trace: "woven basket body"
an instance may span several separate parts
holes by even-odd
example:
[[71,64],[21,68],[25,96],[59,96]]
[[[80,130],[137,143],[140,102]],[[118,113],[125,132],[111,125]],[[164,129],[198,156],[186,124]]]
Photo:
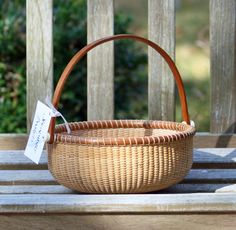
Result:
[[90,193],[137,193],[155,191],[165,188],[182,180],[192,166],[192,140],[195,133],[195,128],[191,126],[189,117],[185,92],[181,77],[173,61],[167,53],[155,43],[144,38],[133,35],[115,35],[109,37],[103,38],[89,44],[75,54],[66,67],[61,76],[55,90],[53,98],[53,106],[57,108],[64,85],[73,68],[86,53],[99,45],[109,41],[121,39],[131,39],[139,41],[150,46],[162,56],[165,60],[173,74],[177,87],[180,99],[184,123],[157,121],[127,120],[94,121],[69,123],[72,133],[67,135],[67,130],[65,125],[61,125],[55,126],[55,118],[52,117],[49,130],[50,138],[47,145],[48,153],[48,163],[50,171],[59,183],[79,192]]
[[70,126],[73,131],[71,135],[66,135],[66,129],[64,125],[60,125],[56,127],[54,144],[48,145],[49,169],[60,184],[77,191],[88,193],[137,193],[155,191],[165,188],[182,180],[192,166],[192,138],[195,131],[191,126],[179,123],[172,122],[150,121],[130,121],[98,121],[71,123]]

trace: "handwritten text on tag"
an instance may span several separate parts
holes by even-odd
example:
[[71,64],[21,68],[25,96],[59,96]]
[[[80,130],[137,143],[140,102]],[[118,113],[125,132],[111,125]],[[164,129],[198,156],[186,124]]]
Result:
[[30,159],[37,164],[38,164],[43,150],[44,144],[47,138],[48,130],[52,113],[52,111],[49,107],[42,103],[42,102],[38,101],[37,104],[32,126],[29,137],[24,154],[26,156]]

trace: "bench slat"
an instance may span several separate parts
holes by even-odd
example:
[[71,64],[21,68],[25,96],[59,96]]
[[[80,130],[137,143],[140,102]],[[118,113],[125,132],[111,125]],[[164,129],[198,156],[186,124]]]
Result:
[[0,194],[70,194],[75,193],[75,192],[61,185],[8,185],[2,185],[4,186],[0,186]]
[[189,174],[185,177],[184,182],[185,183],[236,183],[236,169],[192,169],[194,170],[190,170]]
[[58,184],[53,177],[49,171],[50,170],[0,170],[0,185],[24,185],[28,184],[33,185],[53,185]]
[[[57,184],[57,183],[49,171],[50,170],[0,170],[0,185],[24,185],[28,184],[35,185],[40,184],[49,185],[53,185]],[[204,169],[206,170],[198,169],[193,169],[185,178],[182,183],[236,183],[236,169]]]
[[[206,149],[194,149],[194,155],[193,159],[194,163],[193,168],[236,168],[236,148],[225,148],[221,149],[213,148],[208,148]],[[12,151],[8,150],[3,150],[5,151],[0,151],[0,170],[3,169],[47,169],[47,155],[45,150],[40,160],[39,165],[34,164],[31,160],[24,156],[24,150],[16,150]]]
[[209,148],[205,149],[196,149],[194,150],[193,159],[194,165],[193,163],[193,168],[236,168],[236,149],[234,148]]
[[200,214],[193,214],[177,213],[174,215],[170,215],[167,213],[159,215],[155,215],[146,213],[138,213],[138,217],[136,213],[123,215],[124,214],[105,214],[83,215],[67,214],[62,216],[61,214],[52,214],[48,215],[40,214],[34,215],[16,213],[15,215],[1,215],[0,222],[1,229],[6,230],[21,230],[23,225],[25,230],[39,229],[48,230],[54,229],[59,230],[63,230],[67,229],[72,230],[84,229],[89,230],[133,230],[152,229],[177,230],[175,229],[187,230],[191,229],[196,230],[235,230],[236,220],[236,214],[211,214],[204,213],[204,215]]
[[180,183],[172,186],[157,193],[197,193],[201,192],[205,193],[209,193],[213,192],[218,193],[235,193],[236,191],[236,184],[184,184]]
[[71,195],[44,195],[36,194],[30,195],[26,194],[20,195],[0,195],[0,213],[80,213],[82,214],[97,213],[168,213],[187,212],[185,213],[204,212],[212,213],[221,212],[236,212],[236,198],[235,194],[229,193],[198,193],[196,194],[175,194],[174,196],[171,194],[160,194],[116,195],[77,195],[79,194]]
[[46,151],[44,151],[41,157],[40,161],[38,165],[33,162],[28,158],[24,155],[24,151],[22,150],[3,150],[5,151],[0,151],[0,170],[5,169],[47,169],[47,156]]
[[[1,186],[0,187],[0,194],[74,194],[74,193],[78,194],[78,192],[73,191],[61,185],[3,185]],[[236,192],[236,184],[183,184],[179,183],[181,184],[174,185],[167,189],[165,189],[161,191],[151,193],[166,193],[170,194],[183,193],[191,193],[206,192],[225,193],[229,193]]]

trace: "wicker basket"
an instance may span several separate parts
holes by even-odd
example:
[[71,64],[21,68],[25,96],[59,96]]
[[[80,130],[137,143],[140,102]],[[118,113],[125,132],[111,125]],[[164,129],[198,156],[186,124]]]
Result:
[[64,84],[75,64],[90,50],[99,45],[108,41],[126,38],[140,41],[147,44],[156,50],[165,60],[169,66],[175,78],[181,102],[182,110],[183,123],[164,121],[124,120],[112,120],[79,122],[69,123],[71,134],[67,134],[66,128],[65,124],[55,126],[55,118],[52,118],[49,131],[50,135],[50,139],[47,145],[48,153],[48,162],[50,171],[59,183],[67,187],[80,192],[89,193],[140,193],[160,190],[181,181],[191,168],[192,164],[193,137],[195,133],[195,129],[190,124],[185,93],[182,81],[179,73],[174,63],[167,53],[156,44],[144,38],[133,35],[116,35],[98,40],[88,45],[78,52],[71,60],[65,69],[58,83],[54,94],[53,105],[57,107]]

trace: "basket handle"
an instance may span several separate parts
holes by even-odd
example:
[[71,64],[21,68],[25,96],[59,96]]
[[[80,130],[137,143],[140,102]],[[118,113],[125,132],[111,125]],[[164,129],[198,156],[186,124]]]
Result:
[[[87,45],[75,54],[66,67],[61,75],[56,87],[53,98],[53,104],[55,108],[57,108],[61,95],[63,89],[66,81],[74,67],[80,60],[84,56],[91,50],[97,46],[106,42],[114,40],[125,39],[130,39],[139,41],[146,44],[150,46],[160,54],[164,59],[167,63],[172,72],[177,85],[179,95],[181,104],[182,113],[182,117],[184,121],[188,124],[190,124],[190,122],[187,105],[186,96],[182,80],[179,72],[174,62],[168,54],[159,46],[155,43],[147,39],[135,35],[127,34],[118,34],[120,35],[115,35],[99,39]],[[55,119],[54,116],[51,120],[49,129],[50,139],[48,143],[52,144],[54,140]]]

